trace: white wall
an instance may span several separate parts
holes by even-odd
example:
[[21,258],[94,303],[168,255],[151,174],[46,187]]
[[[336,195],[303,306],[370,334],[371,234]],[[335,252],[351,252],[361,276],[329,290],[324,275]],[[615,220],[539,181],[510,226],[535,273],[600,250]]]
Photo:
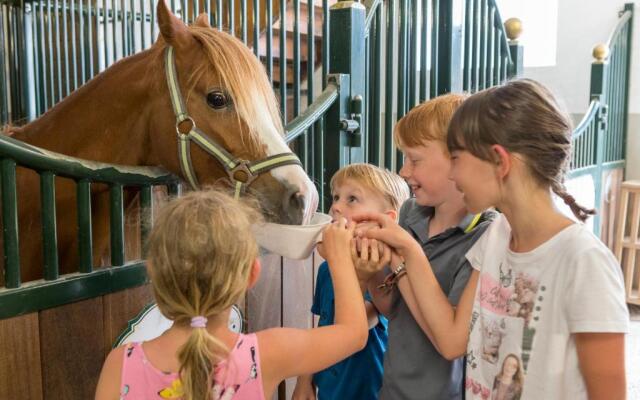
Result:
[[[588,107],[592,50],[595,44],[606,42],[618,19],[618,12],[628,0],[558,0],[558,32],[556,65],[549,67],[539,67],[525,68],[524,75],[542,82],[550,87],[562,99],[571,114],[583,114]],[[627,152],[627,179],[640,179],[640,14],[640,1],[635,1],[635,14],[633,31],[633,50],[632,54],[629,129]],[[527,44],[523,42],[525,54]],[[505,15],[505,19],[511,16]]]

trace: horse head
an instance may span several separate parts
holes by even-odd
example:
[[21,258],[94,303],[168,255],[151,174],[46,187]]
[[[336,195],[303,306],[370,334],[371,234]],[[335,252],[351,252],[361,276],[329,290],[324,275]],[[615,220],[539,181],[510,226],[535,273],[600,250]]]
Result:
[[150,96],[150,103],[146,109],[150,114],[150,128],[151,160],[184,178],[193,187],[224,183],[234,185],[237,193],[247,192],[256,198],[268,220],[290,224],[299,224],[307,221],[317,206],[318,196],[316,189],[286,144],[275,95],[263,66],[250,50],[243,43],[227,33],[213,29],[209,24],[207,14],[200,15],[193,26],[188,27],[170,12],[163,1],[158,1],[157,11],[160,34],[154,47],[157,54],[156,64],[164,73],[155,75],[155,96]]

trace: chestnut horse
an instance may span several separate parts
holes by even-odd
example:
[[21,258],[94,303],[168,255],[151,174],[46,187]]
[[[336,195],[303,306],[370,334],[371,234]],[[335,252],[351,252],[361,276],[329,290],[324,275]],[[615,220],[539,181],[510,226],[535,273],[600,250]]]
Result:
[[[14,138],[51,151],[89,160],[132,166],[159,166],[183,178],[193,186],[215,184],[240,176],[240,181],[246,181],[249,193],[254,194],[268,219],[286,224],[299,224],[307,221],[317,206],[318,195],[314,186],[286,145],[275,96],[262,64],[244,44],[230,35],[210,28],[206,15],[201,15],[193,26],[188,27],[170,12],[163,1],[158,1],[157,12],[160,34],[155,44],[149,49],[119,61],[87,83],[34,121],[22,127],[10,127],[7,133]],[[19,236],[22,282],[42,277],[42,249],[38,176],[33,172],[19,169],[17,178],[19,205]],[[57,228],[61,274],[77,270],[77,237],[74,182],[58,178],[56,182]],[[102,259],[109,252],[109,196],[105,185],[92,185],[92,207],[94,260]],[[235,164],[225,166],[206,143],[216,143],[223,153],[235,159],[248,161],[235,169]],[[253,178],[250,167],[278,155],[285,156],[286,161],[272,169],[261,168]],[[170,95],[170,79],[174,80],[178,97]],[[205,136],[204,145],[193,138]],[[173,78],[166,72],[175,67]]]

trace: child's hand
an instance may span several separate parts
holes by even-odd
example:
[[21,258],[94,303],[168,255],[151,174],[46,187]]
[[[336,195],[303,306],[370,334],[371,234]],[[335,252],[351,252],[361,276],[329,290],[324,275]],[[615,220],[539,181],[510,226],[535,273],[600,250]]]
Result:
[[319,246],[319,254],[331,264],[330,258],[338,258],[342,257],[349,258],[351,253],[350,244],[354,234],[355,225],[344,218],[343,218],[327,226],[323,233],[323,238],[321,246]]
[[300,376],[297,380],[292,396],[292,400],[316,400],[316,392],[312,382],[310,376]]
[[380,213],[363,213],[351,216],[355,222],[367,221],[376,223],[379,227],[373,227],[366,229],[357,229],[356,236],[360,238],[376,239],[386,244],[398,253],[399,256],[405,257],[407,253],[415,247],[417,243],[406,230],[401,227],[387,215]]
[[[391,262],[391,248],[385,244],[373,239],[362,238],[361,240],[352,239],[351,246],[351,251],[352,259],[356,269],[356,273],[360,282],[367,282],[379,271]],[[360,249],[358,249],[357,242],[360,241]],[[383,249],[381,254],[379,248]]]

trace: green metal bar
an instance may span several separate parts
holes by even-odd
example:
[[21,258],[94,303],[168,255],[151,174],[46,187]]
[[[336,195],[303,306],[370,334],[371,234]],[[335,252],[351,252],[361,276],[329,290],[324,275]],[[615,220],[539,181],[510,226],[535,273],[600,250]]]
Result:
[[286,28],[287,24],[286,11],[286,0],[280,0],[280,33],[279,38],[280,54],[279,59],[280,79],[279,83],[280,93],[280,102],[283,124],[287,124],[287,73]]
[[[0,48],[0,120],[0,124],[4,125],[9,122],[8,98],[7,93],[7,81],[5,68],[6,62],[5,47],[3,44]],[[4,9],[8,6],[4,4],[0,4],[0,10],[3,10],[0,14],[0,43],[5,43],[5,22],[4,20],[6,13]]]
[[16,163],[14,160],[5,158],[0,161],[2,191],[1,195],[2,199],[3,242],[4,254],[5,288],[19,288],[21,279],[20,272],[19,238],[18,229],[17,193],[16,184]]
[[[307,20],[307,108],[313,103],[314,95],[315,53],[315,6],[314,1],[308,4],[307,11],[308,11]],[[306,141],[308,160],[307,170],[312,179],[317,175],[316,168],[316,132],[313,125],[308,130],[306,137],[309,137]]]
[[[96,69],[94,67],[94,54],[93,50],[94,46],[93,34],[92,23],[92,17],[94,14],[91,8],[91,0],[87,0],[87,29],[88,33],[86,37],[86,46],[88,50],[88,63],[87,61],[88,70],[86,74],[83,71],[83,83],[89,79],[96,73]],[[95,13],[96,31],[96,37],[98,33],[98,8],[96,3]]]
[[273,0],[267,0],[266,7],[267,20],[266,33],[266,67],[270,82],[273,87],[273,21]]
[[463,91],[469,91],[471,86],[472,64],[473,48],[472,44],[474,7],[475,1],[473,0],[467,0],[466,2],[465,17],[465,30],[464,51],[463,74]]
[[253,31],[253,46],[254,54],[259,58],[259,47],[260,25],[259,6],[260,0],[253,0],[253,24],[254,22]]
[[144,249],[152,226],[153,220],[153,211],[152,190],[152,186],[146,185],[140,188],[140,207],[141,219],[140,217],[141,225],[140,227],[141,231],[141,240],[142,248]]
[[[245,45],[247,45],[248,35],[248,25],[247,4],[247,0],[240,0],[241,14],[241,39]],[[268,15],[267,19],[270,20],[270,18]],[[268,22],[267,26],[271,25]]]
[[[300,18],[300,0],[293,0],[294,14],[293,29],[294,27],[293,38],[293,104],[293,117],[299,116],[300,110],[300,105],[301,67]],[[304,169],[309,172],[309,139],[308,135],[303,135],[298,139],[296,148]],[[287,34],[286,29],[283,31],[281,28],[281,34]],[[309,7],[313,7],[313,4],[309,4]],[[312,76],[309,77],[312,83]],[[312,34],[310,31],[308,34]]]
[[44,281],[18,289],[0,291],[0,302],[3,306],[0,310],[0,319],[5,319],[63,305],[82,300],[112,293],[139,286],[147,283],[146,269],[144,263],[140,262],[121,267],[109,268],[103,268],[91,274],[81,275],[74,275],[51,282]]
[[370,128],[368,134],[370,138],[369,157],[369,162],[379,166],[382,165],[381,160],[382,138],[381,126],[382,106],[381,96],[383,59],[382,54],[383,21],[382,18],[382,6],[379,6],[376,12],[374,24],[374,50],[372,63],[374,72],[371,81],[373,85],[373,89],[371,95],[372,101],[370,102],[371,106],[369,111],[371,118]]
[[122,56],[123,58],[129,55],[129,43],[127,39],[128,37],[128,19],[127,4],[127,0],[122,0],[121,7],[120,6],[121,14],[121,31],[122,36],[120,41],[122,49]]
[[54,19],[52,18],[51,7],[51,3],[47,1],[47,12],[48,50],[49,54],[48,63],[48,71],[47,75],[49,79],[50,92],[49,101],[49,105],[54,105],[57,101],[55,89],[55,81],[54,77],[55,73],[55,60],[54,56],[53,35],[53,25]]
[[67,16],[67,1],[63,0],[62,6],[62,10],[57,8],[57,12],[62,14],[62,20],[63,26],[62,31],[63,41],[58,40],[58,46],[62,46],[64,50],[64,84],[65,90],[63,98],[65,97],[71,92],[70,83],[70,74],[68,41],[69,39],[68,35]]
[[323,39],[322,44],[322,77],[323,91],[326,87],[330,64],[329,55],[329,44],[330,40],[329,21],[329,0],[322,0],[323,16],[323,22],[322,35]]
[[84,160],[53,153],[56,157],[52,158],[49,152],[43,153],[38,148],[7,136],[0,136],[0,156],[6,157],[10,156],[21,165],[27,165],[34,170],[51,170],[58,176],[67,177],[73,179],[88,179],[103,182],[118,182],[122,184],[135,186],[136,185],[152,184],[157,185],[177,182],[178,178],[167,173],[162,169],[154,167],[131,167],[95,162],[88,163]]
[[44,112],[42,105],[42,90],[41,67],[42,63],[41,63],[39,50],[41,47],[39,31],[38,10],[36,4],[29,4],[31,17],[31,41],[30,47],[33,59],[33,80],[34,90],[33,95],[34,97],[33,102],[35,106],[33,117],[36,117]]
[[71,27],[71,51],[73,75],[73,90],[78,89],[78,67],[76,63],[79,61],[81,62],[83,61],[78,59],[76,45],[76,34],[75,11],[75,0],[71,0],[70,5]]
[[217,0],[216,3],[217,24],[217,29],[221,31],[223,30],[223,7],[222,0]]
[[400,0],[399,7],[400,27],[398,35],[399,35],[398,52],[398,76],[397,99],[397,120],[401,119],[407,111],[407,89],[408,63],[407,59],[408,53],[408,0]]
[[428,59],[427,58],[429,34],[428,25],[429,16],[428,13],[429,8],[426,0],[422,0],[421,41],[421,45],[420,54],[421,58],[420,63],[420,102],[424,102],[428,97],[428,73],[429,67],[427,64]]
[[112,6],[111,10],[112,20],[112,31],[111,29],[112,37],[113,52],[112,55],[112,61],[109,65],[113,64],[119,59],[117,49],[119,41],[117,39],[117,31],[118,9],[118,0],[112,0],[111,4]]
[[489,11],[488,35],[487,44],[487,49],[486,60],[487,64],[485,73],[487,86],[488,87],[494,86],[493,75],[494,68],[495,40],[496,31],[495,26],[495,7],[491,7]]
[[60,48],[61,44],[60,31],[59,6],[58,0],[54,1],[55,15],[54,21],[55,23],[55,43],[56,57],[57,77],[58,95],[54,102],[58,102],[64,97],[63,86],[62,61],[61,56],[61,52]]
[[408,94],[409,96],[407,104],[407,111],[413,108],[417,104],[416,88],[417,74],[416,65],[418,58],[418,46],[419,30],[418,18],[420,10],[418,0],[410,0],[411,8],[412,12],[410,14],[410,30],[411,34],[408,34],[409,48],[408,80]]
[[488,0],[482,0],[481,11],[480,34],[479,75],[480,89],[484,89],[488,87],[486,80],[487,56],[488,18]]
[[385,98],[385,131],[384,136],[385,140],[384,145],[384,164],[387,169],[393,170],[393,154],[394,150],[393,133],[393,126],[394,122],[393,111],[393,94],[395,90],[394,82],[394,69],[396,65],[394,58],[394,47],[396,27],[396,20],[395,16],[396,0],[390,0],[387,2],[388,6],[387,18],[386,59]]
[[[85,11],[82,0],[80,0],[79,4],[78,19],[78,26],[80,34],[79,45],[79,59],[80,65],[79,84],[82,85],[86,82],[86,53],[85,42],[90,35],[89,33],[85,34],[85,26],[84,17]],[[91,18],[91,15],[90,14],[86,15],[89,22]],[[74,60],[76,59],[74,55]]]
[[55,177],[53,173],[49,171],[45,171],[40,174],[41,208],[42,232],[43,245],[44,277],[45,280],[54,280],[58,278],[59,274],[57,244],[56,219],[55,190]]
[[330,83],[327,87],[310,106],[299,115],[287,124],[285,140],[288,143],[302,135],[310,126],[321,118],[334,103],[338,98],[338,88],[336,83]]
[[432,11],[433,15],[432,19],[431,55],[430,92],[429,97],[431,98],[435,97],[440,93],[440,89],[438,87],[441,73],[439,60],[440,54],[440,49],[441,23],[440,12],[441,4],[440,0],[432,0]]
[[[159,25],[155,22],[157,21],[156,14],[156,8],[152,5],[150,6],[151,16],[151,24],[150,22],[152,34],[151,35],[151,43],[152,45],[154,41],[158,34],[157,30]],[[207,4],[209,4],[209,1],[207,1]],[[210,13],[210,17],[211,19],[211,15]]]
[[176,183],[172,183],[174,184],[168,184],[167,187],[168,195],[171,197],[179,197],[180,195],[180,185]]
[[229,0],[228,6],[229,12],[229,31],[231,35],[235,37],[235,1],[233,0]]
[[84,273],[92,272],[93,268],[93,262],[92,253],[93,249],[92,242],[91,195],[91,185],[89,179],[81,179],[77,184],[76,190],[77,198],[77,211],[79,262],[79,272]]
[[[109,65],[108,58],[109,51],[108,47],[108,19],[107,4],[107,0],[103,0],[103,7],[102,11],[103,19],[103,35],[104,57],[104,66],[105,70],[108,65]],[[96,26],[97,28],[99,20],[97,21]]]
[[124,221],[123,198],[123,186],[120,184],[111,184],[110,189],[110,234],[111,256],[111,265],[118,266],[124,265]]
[[[145,4],[144,0],[139,0],[140,16],[140,30],[141,50],[143,50],[147,48],[146,41],[146,31],[145,27],[146,23],[146,13]],[[152,19],[151,24],[154,24],[154,21]]]

